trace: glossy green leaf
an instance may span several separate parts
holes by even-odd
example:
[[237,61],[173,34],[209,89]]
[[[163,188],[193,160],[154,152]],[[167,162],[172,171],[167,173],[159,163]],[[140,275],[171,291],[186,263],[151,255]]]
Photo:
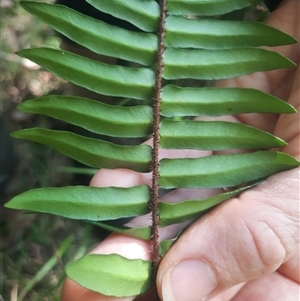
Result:
[[251,46],[251,47],[262,46],[262,45],[273,46],[296,43],[296,40],[292,37],[282,32],[263,23],[256,22],[234,21],[227,21],[200,19],[185,18],[177,16],[168,16],[166,22],[166,33],[165,44],[167,47],[180,48],[189,48],[216,49],[221,49]]
[[198,116],[203,115],[212,116],[231,115],[245,113],[251,113],[255,112],[260,113],[293,113],[297,111],[292,106],[281,100],[273,96],[258,90],[243,88],[183,88],[172,85],[168,85],[163,88],[161,95],[162,99],[161,110],[161,114],[168,117],[179,116]]
[[22,57],[26,58],[42,66],[57,75],[75,84],[86,88],[97,93],[114,96],[135,98],[149,100],[152,96],[155,77],[153,70],[142,68],[133,68],[114,65],[110,65],[95,61],[64,51],[47,48],[37,48],[33,49],[28,49],[20,51],[17,54]]
[[99,54],[106,55],[123,59],[147,65],[152,65],[155,59],[157,44],[157,37],[151,34],[139,33],[123,29],[119,27],[113,26],[101,21],[84,15],[76,11],[60,5],[52,5],[44,3],[38,3],[30,1],[21,1],[21,6],[29,12],[51,26],[56,30],[77,43]]
[[70,132],[50,130],[39,128],[32,128],[19,131],[12,134],[15,137],[29,140],[47,145],[80,162],[87,165],[99,168],[127,168],[141,172],[149,172],[151,163],[151,147],[147,145],[130,146],[118,145],[109,142],[82,136]]
[[210,1],[204,0],[168,0],[167,5],[167,9],[169,14],[180,15],[214,15],[225,14],[232,11],[244,8],[253,4],[261,3],[261,0],[208,0]]
[[288,59],[275,52],[257,48],[240,48],[220,50],[191,50],[167,48],[164,53],[164,64],[163,75],[164,79],[181,79],[188,78],[212,80],[230,78],[248,74],[259,71],[265,71],[283,68],[288,68],[295,67],[295,64]]
[[85,0],[96,8],[105,13],[112,15],[117,18],[124,20],[134,25],[144,31],[151,32],[155,32],[158,28],[160,12],[159,6],[157,2],[153,0],[132,0],[128,1],[118,0]]
[[163,120],[160,126],[160,145],[162,148],[185,149],[221,150],[226,149],[253,149],[277,147],[287,145],[284,141],[268,133],[246,125],[238,123],[218,121],[185,121]]
[[133,259],[131,260],[116,254],[103,255],[97,254],[90,254],[68,264],[66,268],[66,272],[68,277],[82,286],[88,289],[108,296],[123,297],[127,297],[141,294],[149,290],[152,285],[151,272],[152,271],[151,262],[139,259]]
[[101,102],[79,97],[49,95],[44,97],[37,98],[27,101],[19,105],[18,109],[24,112],[29,113],[42,114],[56,118],[86,129],[92,132],[115,137],[141,137],[149,135],[151,131],[152,115],[152,109],[148,106],[122,107],[123,106],[108,105]]
[[110,220],[126,217],[132,217],[142,215],[149,212],[150,191],[148,186],[144,185],[130,188],[108,187],[103,188],[82,186],[65,187],[55,188],[44,188],[34,189],[23,193],[15,197],[4,205],[8,208],[44,213],[53,214],[73,219],[97,221]]
[[254,186],[255,185],[250,185],[245,187],[233,190],[233,191],[222,193],[208,198],[197,200],[187,200],[172,204],[168,203],[160,202],[159,206],[160,226],[164,227],[171,224],[179,223],[195,219],[206,213],[208,209],[210,209],[215,206],[225,201],[238,195],[242,192]]
[[299,166],[299,161],[284,153],[269,151],[259,151],[252,153],[217,155],[199,158],[169,159],[162,159],[160,162],[160,174],[159,185],[163,188],[177,188],[181,187],[192,188],[219,188],[235,186],[250,181],[252,181],[267,177],[278,172],[294,168]]
[[110,231],[113,232],[128,236],[133,237],[144,240],[150,240],[151,238],[151,226],[145,227],[130,228],[125,226],[120,226],[110,225],[105,223],[99,222],[93,222],[93,224],[97,226]]

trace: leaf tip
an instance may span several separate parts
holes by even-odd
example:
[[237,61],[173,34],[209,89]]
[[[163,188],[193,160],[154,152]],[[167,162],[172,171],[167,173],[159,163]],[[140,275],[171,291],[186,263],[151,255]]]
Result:
[[6,203],[4,205],[5,208],[10,209],[23,209],[19,207],[18,204],[18,196],[17,196],[13,198]]
[[11,136],[14,138],[22,138],[21,131],[22,133],[22,130],[18,130],[20,131],[17,131],[10,133],[10,137]]

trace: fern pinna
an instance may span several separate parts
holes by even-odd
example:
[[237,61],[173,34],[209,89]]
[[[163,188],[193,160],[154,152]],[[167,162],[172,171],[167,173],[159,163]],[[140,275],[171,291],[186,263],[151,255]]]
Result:
[[[142,173],[152,172],[152,184],[128,188],[111,187],[99,188],[82,186],[34,189],[15,197],[6,206],[10,208],[61,215],[69,218],[89,221],[110,230],[153,242],[153,261],[129,260],[117,254],[105,255],[87,255],[69,264],[66,268],[67,275],[82,286],[109,296],[132,296],[142,294],[152,287],[154,274],[160,259],[176,239],[179,233],[171,240],[159,241],[159,229],[168,225],[192,221],[211,208],[232,197],[272,174],[299,166],[299,162],[287,154],[267,149],[285,146],[284,141],[268,133],[246,125],[223,121],[208,121],[192,120],[196,116],[220,116],[251,113],[294,113],[294,108],[278,98],[255,89],[239,88],[204,87],[196,82],[231,78],[259,71],[293,67],[294,63],[277,53],[259,47],[282,45],[296,43],[292,37],[258,22],[233,21],[223,20],[222,15],[257,4],[258,0],[163,0],[158,3],[154,0],[86,0],[97,9],[132,24],[137,30],[127,30],[89,17],[64,6],[28,1],[21,1],[22,7],[70,39],[98,54],[117,58],[129,63],[121,65],[110,65],[61,50],[44,48],[22,50],[18,54],[22,57],[29,59],[67,80],[97,93],[116,97],[116,105],[109,105],[89,99],[72,96],[47,96],[24,102],[18,108],[24,112],[42,114],[74,124],[94,133],[112,137],[132,138],[137,137],[152,138],[152,145],[121,145],[68,132],[37,128],[27,129],[14,133],[14,137],[27,139],[48,145],[70,157],[94,168],[126,168]],[[159,200],[159,189],[172,190],[176,188],[225,188],[225,192],[208,198],[183,200],[175,204],[165,203]],[[219,154],[196,158],[166,158],[159,160],[159,152],[161,148],[204,150],[213,152],[234,149],[252,150],[247,152]],[[152,226],[136,228],[115,225],[110,221],[144,215],[152,213]],[[117,105],[120,98],[136,99],[140,105],[126,107]]]

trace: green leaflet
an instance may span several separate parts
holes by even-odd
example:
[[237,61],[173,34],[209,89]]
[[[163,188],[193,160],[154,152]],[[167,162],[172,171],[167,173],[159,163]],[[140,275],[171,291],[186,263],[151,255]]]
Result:
[[242,188],[236,189],[232,191],[223,193],[207,198],[199,200],[187,200],[172,204],[163,202],[159,203],[160,226],[164,227],[171,224],[179,223],[195,219],[206,213],[208,209],[210,209],[215,206],[229,199],[238,195],[242,192],[254,186],[255,185],[250,185]]
[[181,79],[188,78],[212,80],[230,78],[248,74],[259,71],[265,71],[283,68],[288,68],[295,67],[295,64],[288,59],[275,52],[257,48],[246,48],[240,48],[221,50],[197,50],[175,49],[167,48],[164,53],[164,64],[163,75],[164,79]]
[[160,162],[160,174],[159,185],[163,188],[176,188],[180,187],[193,188],[219,188],[235,186],[246,182],[260,179],[269,176],[278,172],[294,168],[299,166],[299,161],[284,153],[269,151],[259,151],[252,153],[221,155],[217,155],[199,158],[171,159],[162,159]]
[[149,172],[151,163],[151,147],[147,145],[129,146],[117,145],[106,141],[102,141],[97,139],[84,137],[70,132],[50,130],[39,128],[32,128],[19,131],[12,134],[14,137],[26,139],[44,144],[49,146],[74,159],[87,165],[99,168],[127,168],[141,172]]
[[291,44],[296,43],[296,40],[292,37],[274,28],[270,27],[263,23],[256,22],[234,21],[207,20],[205,19],[190,19],[177,16],[168,16],[166,20],[166,37],[165,42],[166,46],[176,48],[187,48],[220,49],[244,47],[249,46],[253,47],[265,45],[270,46],[275,46],[285,44]]
[[253,4],[259,3],[262,1],[260,0],[208,0],[210,1],[205,0],[168,0],[167,5],[167,9],[169,14],[180,15],[212,15],[225,14],[232,11],[244,8]]
[[13,209],[25,210],[33,212],[37,212],[53,214],[73,219],[97,221],[110,220],[126,217],[132,217],[142,215],[149,212],[149,204],[150,196],[149,187],[145,185],[129,188],[109,187],[103,188],[80,186],[53,188],[44,188],[34,189],[23,193],[13,198],[9,203],[5,204],[5,207]]
[[119,226],[111,225],[99,222],[91,222],[95,225],[104,229],[108,230],[112,232],[119,233],[128,236],[133,237],[144,240],[150,240],[151,238],[151,228],[150,226],[146,227],[130,228],[123,226]]
[[56,118],[86,129],[92,132],[115,137],[143,137],[149,135],[151,131],[152,115],[152,109],[148,106],[122,107],[123,106],[108,105],[101,102],[79,97],[63,96],[58,96],[52,95],[30,100],[20,104],[17,108],[24,112],[29,113],[42,114]]
[[160,136],[161,134],[160,144],[161,148],[186,149],[221,150],[226,149],[253,149],[277,147],[287,145],[284,141],[268,133],[246,125],[238,123],[218,121],[185,121],[163,120],[160,126]]
[[296,111],[292,106],[281,100],[273,96],[258,90],[245,88],[184,88],[171,85],[168,85],[163,88],[161,95],[162,99],[161,111],[161,115],[170,117],[175,116],[198,116],[202,115],[213,116],[232,115],[236,114],[257,112],[258,113],[295,113]]
[[176,242],[177,238],[172,238],[174,239],[169,239],[161,242],[160,247],[160,256],[163,257],[168,251],[175,242]]
[[96,8],[105,13],[110,14],[117,18],[124,20],[134,25],[144,31],[151,32],[155,32],[158,28],[159,21],[160,11],[159,5],[153,0],[132,0],[128,1],[118,0],[85,0]]
[[162,241],[160,244],[160,256],[162,256],[163,257],[171,247],[177,240],[181,234],[184,230],[185,229],[181,229],[176,235],[175,237],[167,240]]
[[78,85],[100,94],[148,100],[152,95],[155,78],[154,72],[152,70],[144,68],[133,68],[106,64],[95,61],[64,51],[47,48],[38,48],[34,49],[28,49],[20,51],[17,54],[22,57],[26,58],[42,66],[57,75],[65,79]]
[[84,256],[80,259],[70,263],[67,265],[66,270],[67,276],[76,282],[88,289],[98,292],[107,296],[123,297],[127,297],[141,294],[149,290],[152,285],[151,276],[151,263],[152,262],[138,259],[131,260],[116,254],[105,255],[93,254]]
[[155,61],[157,42],[157,37],[152,34],[139,33],[123,29],[119,27],[113,26],[103,22],[84,15],[64,6],[58,5],[52,5],[44,3],[37,3],[29,1],[24,1],[20,3],[22,7],[32,14],[48,24],[58,31],[77,43],[99,54],[111,56],[147,65],[152,65]]

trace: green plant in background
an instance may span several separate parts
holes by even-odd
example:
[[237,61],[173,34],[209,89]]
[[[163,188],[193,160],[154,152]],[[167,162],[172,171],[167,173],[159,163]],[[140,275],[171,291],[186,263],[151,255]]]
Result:
[[[46,48],[28,49],[18,52],[20,56],[31,60],[67,80],[97,93],[116,97],[116,104],[120,97],[139,100],[141,105],[129,107],[105,104],[88,99],[71,96],[46,96],[28,101],[20,105],[19,109],[25,112],[47,115],[81,127],[91,132],[112,137],[133,138],[140,137],[153,138],[153,145],[121,145],[68,132],[37,128],[28,129],[13,133],[14,137],[27,139],[50,146],[70,157],[94,168],[127,168],[142,173],[153,172],[151,187],[145,185],[129,188],[108,187],[100,188],[81,186],[37,189],[26,192],[12,199],[6,206],[10,208],[60,215],[69,218],[89,221],[107,229],[153,242],[153,261],[129,260],[119,255],[87,255],[69,264],[66,269],[67,275],[82,286],[109,296],[127,296],[138,295],[150,289],[160,259],[176,239],[159,242],[159,228],[169,225],[194,220],[211,208],[249,188],[272,174],[299,166],[299,162],[287,154],[267,149],[284,146],[285,142],[270,134],[246,125],[221,121],[200,121],[190,120],[195,116],[218,116],[251,113],[294,113],[295,109],[280,99],[254,89],[197,87],[196,80],[214,80],[230,78],[255,72],[294,67],[294,63],[277,53],[259,48],[259,46],[274,46],[295,43],[294,38],[258,22],[225,21],[213,16],[226,14],[260,2],[256,0],[205,1],[197,0],[184,1],[180,0],[157,1],[86,0],[98,10],[133,24],[138,31],[129,31],[86,16],[64,6],[22,1],[22,7],[72,40],[96,53],[135,63],[135,67],[109,65],[64,51]],[[183,200],[175,205],[159,201],[159,188],[167,190],[178,188],[227,188],[227,192],[204,199]],[[195,158],[158,159],[159,148],[170,149],[188,149],[218,151],[233,149],[253,150],[248,153],[226,154]],[[112,225],[110,221],[144,215],[148,213],[152,214],[152,226],[139,228]]]

